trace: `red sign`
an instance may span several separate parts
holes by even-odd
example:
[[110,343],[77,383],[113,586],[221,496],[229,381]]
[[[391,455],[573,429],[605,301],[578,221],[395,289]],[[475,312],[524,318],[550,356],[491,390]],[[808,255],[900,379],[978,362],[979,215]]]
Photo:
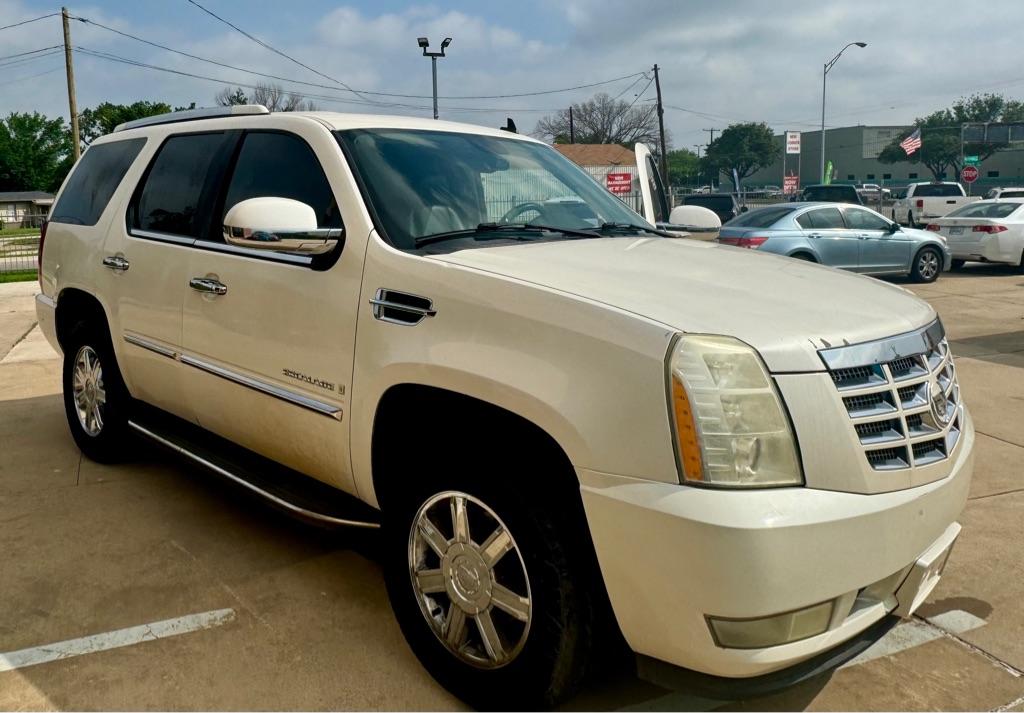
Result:
[[961,178],[964,183],[972,184],[979,178],[979,171],[977,167],[973,166],[965,166],[961,172]]
[[794,175],[784,176],[783,187],[783,192],[785,195],[789,195],[797,193],[799,189],[799,177]]
[[629,173],[608,173],[606,176],[606,186],[610,193],[617,194],[627,194],[631,192],[632,186],[632,175]]

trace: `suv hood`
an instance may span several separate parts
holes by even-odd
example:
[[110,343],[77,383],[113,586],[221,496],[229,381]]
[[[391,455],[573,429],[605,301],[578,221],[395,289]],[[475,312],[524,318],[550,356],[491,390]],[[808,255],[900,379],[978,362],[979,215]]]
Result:
[[823,371],[824,366],[816,351],[820,349],[883,338],[921,327],[936,317],[932,307],[902,288],[870,278],[785,257],[738,248],[683,239],[621,237],[546,242],[477,248],[430,256],[436,260],[532,283],[631,312],[683,332],[721,334],[739,338],[759,351],[771,372]]

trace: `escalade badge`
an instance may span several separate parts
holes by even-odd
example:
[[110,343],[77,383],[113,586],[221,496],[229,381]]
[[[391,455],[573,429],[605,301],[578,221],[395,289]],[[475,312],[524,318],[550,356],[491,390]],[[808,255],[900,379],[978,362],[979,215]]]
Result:
[[[314,377],[286,368],[281,371],[287,377],[298,380],[317,387],[331,391],[335,391],[336,387],[334,383],[318,378]],[[344,394],[344,385],[339,390],[340,394]]]
[[932,414],[936,421],[943,426],[949,425],[952,415],[948,410],[948,400],[936,377],[932,377],[929,383],[929,392]]

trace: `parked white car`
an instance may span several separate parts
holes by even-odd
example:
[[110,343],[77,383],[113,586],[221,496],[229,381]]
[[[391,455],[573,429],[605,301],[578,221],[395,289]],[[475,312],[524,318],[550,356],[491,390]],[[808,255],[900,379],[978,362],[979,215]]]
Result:
[[1016,198],[1024,198],[1024,187],[1006,187],[1000,188],[996,187],[989,190],[985,195],[985,199]]
[[910,184],[906,190],[906,194],[894,201],[891,214],[893,221],[915,228],[923,226],[933,219],[942,217],[959,207],[982,199],[978,197],[968,197],[961,184],[954,182],[923,182]]
[[39,322],[50,343],[63,352],[64,403],[71,434],[86,456],[104,463],[126,457],[129,436],[146,438],[301,517],[337,526],[382,527],[380,554],[391,604],[412,650],[442,684],[478,708],[548,708],[571,693],[594,658],[605,658],[618,630],[652,680],[687,668],[688,681],[716,681],[738,696],[746,678],[762,688],[796,682],[853,656],[901,616],[909,617],[935,587],[956,538],[971,479],[975,435],[941,323],[932,307],[898,286],[778,256],[662,235],[554,149],[531,138],[476,126],[413,118],[331,113],[269,113],[261,106],[182,112],[130,123],[91,143],[59,192],[40,250]]
[[967,261],[975,261],[1001,263],[1019,266],[1024,269],[1024,192],[1019,199],[983,200],[957,209],[945,217],[934,221],[926,229],[944,236],[953,257],[952,265],[954,269],[961,267]]
[[880,195],[884,199],[891,198],[891,189],[882,187],[878,184],[872,183],[864,183],[857,185],[856,190],[863,200],[868,201],[872,200],[877,201]]

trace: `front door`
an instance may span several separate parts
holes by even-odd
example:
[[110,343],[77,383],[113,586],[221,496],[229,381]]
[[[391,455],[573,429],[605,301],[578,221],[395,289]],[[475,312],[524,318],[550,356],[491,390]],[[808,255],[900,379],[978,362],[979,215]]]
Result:
[[[355,192],[335,138],[317,122],[298,123],[292,120],[288,132],[277,130],[245,131],[232,167],[228,170],[214,214],[215,229],[197,241],[191,255],[183,313],[183,361],[191,367],[186,389],[201,426],[288,466],[352,492],[348,412],[362,256],[341,241],[333,253],[316,257],[264,249],[241,248],[226,244],[219,228],[228,209],[241,201],[265,196],[297,200],[313,208],[320,228],[346,228],[337,196]],[[245,226],[272,231],[282,226]],[[273,117],[266,119],[268,129],[275,125]],[[359,232],[369,228],[359,222]]]
[[855,207],[844,208],[846,222],[859,239],[860,245],[860,271],[867,273],[905,272],[909,269],[910,257],[910,241],[907,235],[899,230],[893,231],[890,227],[892,223],[873,211]]
[[854,271],[859,269],[859,242],[854,232],[848,229],[839,207],[830,206],[811,209],[800,215],[796,219],[809,243],[814,250],[822,264]]

